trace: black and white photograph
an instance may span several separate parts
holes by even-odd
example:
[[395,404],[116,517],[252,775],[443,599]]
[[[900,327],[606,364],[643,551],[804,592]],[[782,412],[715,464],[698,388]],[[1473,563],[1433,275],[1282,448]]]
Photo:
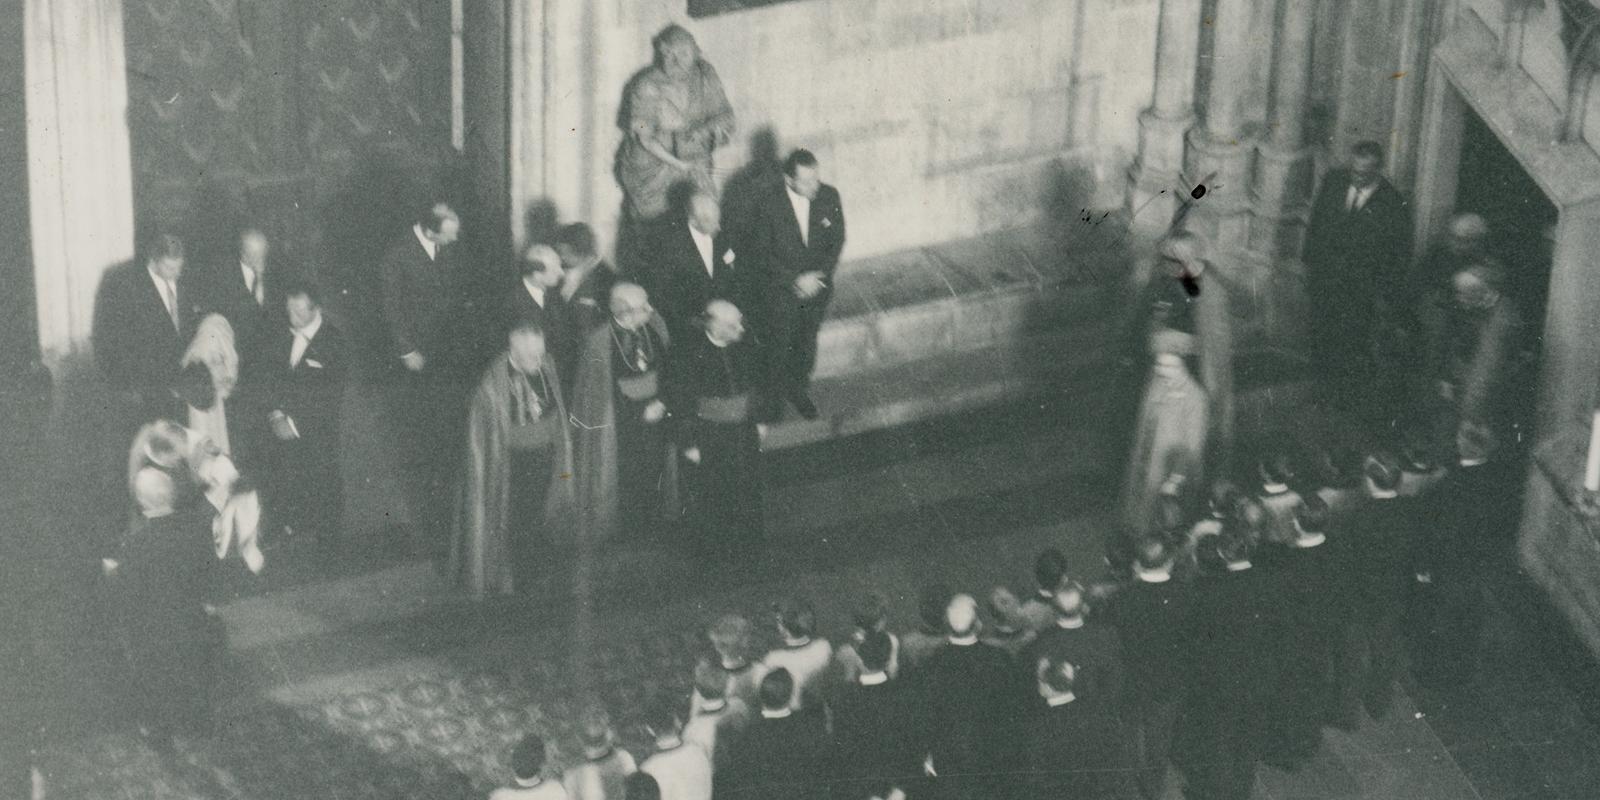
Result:
[[1600,212],[1600,0],[0,0],[0,514],[0,800],[1600,800]]

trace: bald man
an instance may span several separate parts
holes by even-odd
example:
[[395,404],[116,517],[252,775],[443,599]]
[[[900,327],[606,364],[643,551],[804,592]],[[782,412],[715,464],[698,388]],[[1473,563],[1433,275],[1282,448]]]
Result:
[[617,283],[609,293],[609,322],[585,336],[576,384],[570,405],[574,425],[578,493],[585,535],[596,541],[618,536],[641,538],[659,530],[675,503],[676,472],[670,438],[666,433],[666,409],[662,377],[673,340],[662,318],[652,309],[647,292],[636,283]]
[[676,338],[687,339],[698,326],[697,318],[712,299],[725,299],[741,307],[746,306],[743,289],[745,267],[722,229],[720,206],[716,196],[700,190],[688,199],[683,220],[663,228],[660,240],[652,253],[646,284],[671,332]]
[[572,313],[560,290],[565,274],[563,262],[556,250],[547,245],[535,244],[525,249],[520,264],[520,279],[507,298],[505,331],[525,322],[532,322],[545,333],[547,351],[555,360],[565,383],[564,389],[571,389],[576,378],[575,364],[579,347]]
[[735,305],[724,300],[712,300],[705,307],[700,329],[675,347],[668,380],[668,404],[676,423],[677,439],[683,459],[689,523],[702,557],[719,561],[751,557],[761,544],[763,519],[758,428],[754,414],[755,396],[762,379],[762,364],[753,347],[745,341],[744,317]]
[[1021,741],[1033,687],[1030,678],[1004,650],[979,641],[978,604],[971,595],[959,594],[951,599],[945,611],[946,644],[908,676],[926,703],[927,727],[923,734],[937,796],[960,798],[1004,798],[1014,796],[1014,783],[1024,763]]

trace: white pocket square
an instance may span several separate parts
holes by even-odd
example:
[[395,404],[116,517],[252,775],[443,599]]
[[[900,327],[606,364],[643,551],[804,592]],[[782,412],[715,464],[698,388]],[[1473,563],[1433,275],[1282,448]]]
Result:
[[820,223],[824,228],[831,227],[832,223],[830,218],[824,217]]
[[732,264],[736,258],[734,251],[730,250],[725,253],[723,259],[722,259],[725,264]]
[[325,365],[314,359],[308,358],[303,362],[308,368],[317,369],[321,369]]

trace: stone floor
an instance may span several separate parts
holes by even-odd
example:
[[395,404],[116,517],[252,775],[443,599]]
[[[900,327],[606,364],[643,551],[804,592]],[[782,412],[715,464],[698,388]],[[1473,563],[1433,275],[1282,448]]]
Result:
[[[333,561],[288,547],[275,553],[272,573],[226,608],[232,643],[231,693],[216,736],[165,762],[112,722],[105,699],[92,683],[92,642],[83,606],[39,614],[34,632],[67,654],[43,667],[60,671],[41,700],[52,723],[36,746],[49,798],[474,798],[503,778],[505,749],[525,730],[542,731],[570,753],[569,724],[584,702],[602,702],[619,722],[624,745],[643,750],[637,714],[645,697],[683,692],[705,621],[729,609],[764,620],[771,599],[799,593],[816,603],[826,633],[842,634],[851,602],[871,587],[890,595],[896,627],[910,627],[916,587],[936,579],[975,593],[1002,583],[1023,591],[1033,554],[1047,543],[1062,547],[1080,575],[1094,577],[1109,483],[1093,419],[1052,404],[1029,405],[782,451],[770,458],[765,476],[773,544],[770,559],[737,575],[707,575],[665,542],[631,544],[612,553],[597,581],[589,618],[562,596],[473,608],[438,587],[426,566],[400,562],[363,569],[361,555]],[[1448,692],[1410,690],[1399,711],[1381,724],[1367,720],[1356,734],[1329,733],[1316,760],[1294,774],[1262,769],[1254,798],[1488,799],[1600,797],[1600,738],[1514,614],[1501,614],[1491,627],[1478,683]]]

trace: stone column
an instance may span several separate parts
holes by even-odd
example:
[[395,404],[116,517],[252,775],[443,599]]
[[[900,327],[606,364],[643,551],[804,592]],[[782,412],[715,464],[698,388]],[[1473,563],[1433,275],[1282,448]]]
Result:
[[29,211],[41,357],[61,381],[65,363],[87,355],[96,295],[105,270],[132,260],[135,248],[130,141],[127,119],[127,89],[121,0],[81,3],[74,0],[26,0],[24,11],[24,32]]
[[1249,78],[1251,0],[1216,0],[1211,74],[1204,106],[1204,126],[1190,129],[1186,173],[1192,182],[1204,182],[1209,189],[1202,202],[1195,204],[1187,226],[1209,239],[1215,250],[1242,249],[1248,244],[1251,203],[1251,165],[1254,148],[1245,139],[1244,118],[1241,113],[1242,93]]
[[1135,231],[1156,235],[1169,228],[1178,204],[1179,174],[1183,164],[1185,135],[1194,123],[1194,93],[1201,19],[1201,0],[1162,0],[1159,18],[1153,105],[1140,114],[1138,153],[1130,173],[1129,209]]
[[1277,28],[1277,47],[1272,93],[1268,138],[1259,144],[1255,188],[1255,212],[1249,244],[1251,250],[1269,256],[1282,255],[1297,256],[1314,179],[1314,166],[1310,149],[1305,146],[1304,128],[1311,62],[1311,42],[1316,4],[1315,0],[1281,0]]

